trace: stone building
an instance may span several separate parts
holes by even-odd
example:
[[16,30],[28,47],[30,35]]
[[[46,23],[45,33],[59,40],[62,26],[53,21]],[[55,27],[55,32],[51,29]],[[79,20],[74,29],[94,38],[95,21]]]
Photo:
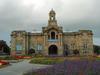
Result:
[[35,50],[36,53],[42,53],[44,55],[60,55],[58,56],[63,55],[68,56],[72,55],[70,56],[77,55],[93,55],[93,34],[91,30],[80,30],[76,32],[63,32],[63,28],[57,24],[56,15],[55,11],[53,10],[52,9],[49,13],[49,17],[48,24],[46,27],[42,27],[42,32],[40,33],[33,32],[19,31],[13,31],[11,34],[11,55],[28,54],[29,50],[32,49],[30,50]]

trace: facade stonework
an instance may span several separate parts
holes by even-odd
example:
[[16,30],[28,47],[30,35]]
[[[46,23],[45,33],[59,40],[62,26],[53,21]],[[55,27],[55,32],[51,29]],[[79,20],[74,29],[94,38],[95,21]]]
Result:
[[71,56],[76,55],[93,55],[93,34],[91,30],[80,30],[77,32],[63,32],[63,28],[60,26],[58,26],[57,21],[55,15],[56,17],[56,14],[54,10],[52,10],[49,12],[49,16],[48,25],[47,27],[42,27],[42,31],[41,33],[21,31],[13,31],[11,34],[11,55],[28,54],[29,50],[31,49],[35,50],[36,53],[40,53],[44,55],[63,55],[67,56],[68,54],[68,56],[73,55]]

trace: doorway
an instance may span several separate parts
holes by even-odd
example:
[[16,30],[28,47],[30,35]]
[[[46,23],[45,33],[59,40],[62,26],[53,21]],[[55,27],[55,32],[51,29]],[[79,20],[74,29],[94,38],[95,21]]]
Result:
[[58,49],[56,45],[51,45],[48,50],[49,50],[48,53],[50,55],[57,55],[58,51]]

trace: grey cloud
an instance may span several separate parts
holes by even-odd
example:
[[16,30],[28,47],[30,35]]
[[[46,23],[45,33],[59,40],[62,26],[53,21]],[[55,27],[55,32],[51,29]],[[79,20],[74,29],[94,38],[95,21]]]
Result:
[[[53,8],[55,10],[57,18],[58,24],[61,26],[63,26],[64,30],[70,31],[74,30],[76,31],[80,29],[92,29],[95,37],[100,37],[100,33],[99,35],[100,29],[99,30],[100,26],[100,8],[99,10],[100,5],[100,1],[98,0],[42,0],[43,2],[43,6],[41,6],[38,8],[36,8],[36,5],[34,3],[26,6],[24,4],[23,6],[23,1],[26,1],[24,0],[0,0],[0,32],[9,32],[9,33],[14,30],[21,30],[19,29],[30,31],[34,29],[41,30],[42,25],[43,26],[46,26],[48,21],[48,15],[49,11]],[[37,1],[37,0],[26,0],[29,1]],[[39,1],[37,2],[41,2],[41,0],[38,0]]]

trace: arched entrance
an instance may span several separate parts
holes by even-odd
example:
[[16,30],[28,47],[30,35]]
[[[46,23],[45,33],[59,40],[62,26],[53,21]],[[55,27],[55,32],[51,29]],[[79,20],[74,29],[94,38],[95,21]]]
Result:
[[51,55],[57,55],[58,51],[58,49],[56,45],[51,45],[48,50],[48,54]]

